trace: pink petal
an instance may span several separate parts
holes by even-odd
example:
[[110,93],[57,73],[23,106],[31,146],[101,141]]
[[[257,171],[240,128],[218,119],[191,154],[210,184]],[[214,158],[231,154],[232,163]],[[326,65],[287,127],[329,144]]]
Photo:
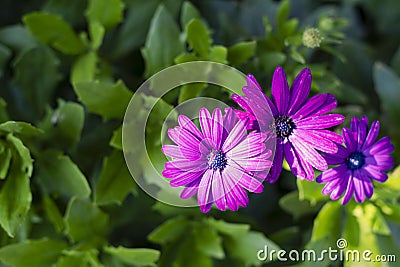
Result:
[[214,170],[214,175],[212,181],[212,198],[213,202],[215,202],[218,209],[222,210],[226,210],[227,201],[226,200],[226,194],[224,186],[222,180],[221,172],[220,170],[216,170],[215,172]]
[[199,120],[202,131],[203,134],[205,138],[209,138],[209,139],[213,140],[212,135],[212,124],[211,126],[212,121],[211,116],[209,112],[206,108],[202,108],[199,113]]
[[378,135],[380,127],[380,125],[379,121],[374,121],[371,125],[370,129],[364,143],[362,147],[362,149],[366,149],[370,147],[375,141]]
[[308,162],[314,167],[319,170],[324,170],[328,168],[328,166],[324,158],[317,152],[314,149],[307,145],[303,143],[301,139],[294,135],[290,135],[289,139],[299,155],[304,161]]
[[198,189],[198,202],[200,206],[200,210],[204,213],[208,212],[211,208],[212,204],[212,198],[211,187],[212,183],[213,171],[212,170],[208,170],[204,173],[203,177],[200,182]]
[[336,153],[338,150],[338,145],[332,142],[332,141],[317,134],[319,130],[311,130],[295,129],[292,135],[296,135],[299,139],[308,144],[312,147],[326,153]]
[[327,114],[329,115],[324,115],[309,117],[299,120],[294,121],[295,124],[297,128],[302,129],[324,129],[332,127],[341,124],[344,120],[344,116],[340,114]]
[[170,185],[174,187],[182,186],[187,185],[196,180],[203,175],[204,171],[203,169],[202,171],[196,172],[185,172],[176,177],[175,177],[170,181]]
[[178,122],[181,127],[184,128],[190,132],[200,140],[203,139],[203,135],[193,122],[187,117],[184,115],[179,115],[178,118]]
[[275,70],[273,75],[272,82],[271,93],[272,91],[272,98],[274,101],[277,107],[279,114],[287,114],[287,111],[289,102],[289,98],[290,94],[286,77],[286,75],[282,67],[278,66]]
[[388,178],[387,174],[383,173],[382,174],[381,168],[378,167],[373,165],[366,165],[365,164],[364,169],[369,177],[379,182],[385,182]]
[[310,70],[308,68],[304,68],[296,77],[291,87],[290,92],[290,101],[288,113],[289,115],[293,115],[302,105],[306,100],[310,92],[312,78]]
[[275,183],[278,179],[280,175],[281,174],[283,161],[284,151],[283,145],[279,142],[276,143],[275,155],[274,157],[272,166],[270,171],[268,175],[266,180],[270,183]]
[[226,153],[228,152],[244,139],[246,136],[246,129],[245,125],[241,120],[237,121],[235,125],[227,137],[222,146],[222,150]]

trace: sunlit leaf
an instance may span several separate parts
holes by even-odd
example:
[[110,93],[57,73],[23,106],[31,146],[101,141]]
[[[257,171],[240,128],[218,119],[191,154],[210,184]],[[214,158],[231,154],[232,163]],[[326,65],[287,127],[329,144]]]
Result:
[[104,248],[105,252],[113,256],[124,263],[135,266],[156,266],[155,263],[158,260],[160,253],[159,251],[153,249],[137,248],[126,248],[121,246],[117,247],[114,247],[109,246]]
[[89,0],[89,5],[87,10],[86,15],[89,21],[92,22],[98,21],[106,28],[111,28],[115,26],[120,23],[123,17],[123,12],[125,5],[121,0]]
[[183,51],[183,43],[179,39],[180,32],[178,26],[171,16],[167,9],[161,4],[157,9],[155,15],[153,16],[146,40],[145,46],[142,50],[142,54],[145,60],[146,67],[145,76],[148,77],[168,66],[172,65],[175,57]]
[[57,151],[51,150],[43,151],[36,158],[38,167],[38,171],[37,175],[38,181],[44,191],[44,192],[69,197],[76,196],[85,197],[89,196],[91,190],[85,177],[75,163],[67,156]]
[[101,210],[94,204],[87,199],[77,198],[72,198],[68,205],[64,218],[66,223],[66,227],[65,231],[71,241],[75,242],[79,241],[96,245],[101,244],[106,230],[109,222],[109,216]]
[[78,54],[85,49],[85,45],[72,29],[70,25],[65,22],[61,17],[49,13],[39,12],[33,12],[23,17],[23,21],[24,23],[35,37],[39,39],[42,42],[50,45],[56,49],[66,54]]
[[5,246],[0,249],[0,260],[5,263],[15,267],[39,267],[52,266],[57,260],[57,259],[61,254],[62,250],[68,246],[64,242],[45,238],[38,240],[26,240],[20,243]]
[[88,108],[90,112],[100,115],[106,120],[112,118],[119,118],[121,119],[124,115],[129,102],[131,98],[132,94],[121,80],[120,80],[114,84],[112,83],[94,81],[90,82],[82,82],[74,84],[74,89],[77,94],[80,101]]
[[114,203],[121,204],[127,195],[137,187],[133,179],[128,170],[125,160],[121,151],[114,150],[110,156],[105,158],[103,162],[102,170],[95,190],[95,202],[100,205],[105,204]]

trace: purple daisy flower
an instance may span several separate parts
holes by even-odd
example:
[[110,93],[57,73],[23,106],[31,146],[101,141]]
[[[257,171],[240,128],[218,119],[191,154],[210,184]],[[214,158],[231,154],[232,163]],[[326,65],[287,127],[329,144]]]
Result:
[[394,158],[388,155],[393,152],[394,147],[390,142],[390,138],[386,136],[375,142],[379,131],[380,125],[378,121],[374,121],[368,132],[368,118],[364,115],[361,119],[353,118],[350,125],[350,129],[343,128],[342,133],[345,146],[340,146],[336,154],[330,154],[324,155],[329,165],[338,165],[337,167],[327,170],[317,177],[316,182],[326,184],[321,192],[325,195],[330,194],[331,200],[336,200],[344,194],[342,201],[342,205],[348,203],[353,194],[356,201],[360,203],[373,195],[373,187],[372,180],[380,182],[385,182],[389,177],[383,172],[392,168],[394,163]]
[[202,212],[208,212],[214,202],[219,210],[223,210],[227,207],[232,210],[238,210],[239,206],[245,207],[248,203],[248,198],[245,189],[251,192],[260,193],[263,189],[262,182],[272,164],[270,160],[271,150],[265,149],[265,134],[253,132],[247,134],[245,122],[237,118],[232,108],[227,108],[223,116],[220,109],[214,109],[212,117],[206,108],[202,108],[199,113],[201,132],[188,117],[181,114],[178,118],[179,126],[168,130],[168,136],[178,145],[163,145],[162,150],[165,155],[172,157],[172,161],[166,162],[165,169],[162,173],[166,178],[171,178],[170,185],[175,187],[180,186],[186,186],[181,193],[181,198],[186,199],[197,194],[198,203]]
[[[312,78],[310,70],[306,68],[301,71],[295,79],[290,89],[288,85],[285,73],[281,67],[276,67],[272,81],[272,99],[268,98],[262,91],[260,86],[252,75],[247,75],[247,85],[243,87],[244,96],[233,95],[232,97],[246,112],[236,111],[238,117],[246,121],[248,129],[257,129],[261,131],[271,130],[276,133],[276,143],[275,156],[271,170],[266,180],[271,183],[276,182],[281,172],[284,157],[286,159],[294,175],[301,179],[314,180],[314,167],[319,170],[325,170],[329,167],[325,160],[316,150],[328,153],[335,153],[338,149],[336,143],[341,143],[342,139],[340,135],[325,129],[341,124],[344,120],[344,116],[337,114],[325,114],[337,107],[337,102],[332,94],[319,94],[307,99],[310,92]],[[272,117],[268,111],[272,111]]]

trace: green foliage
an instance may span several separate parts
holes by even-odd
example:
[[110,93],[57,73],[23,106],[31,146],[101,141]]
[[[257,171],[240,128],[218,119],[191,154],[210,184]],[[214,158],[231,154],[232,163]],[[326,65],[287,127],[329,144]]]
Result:
[[[106,120],[112,118],[117,118],[121,119],[123,116],[130,100],[132,93],[128,90],[123,82],[120,80],[115,83],[101,82],[95,81],[75,83],[74,87],[75,91],[79,99],[89,110],[91,112],[101,116]],[[118,103],[117,105],[114,103]]]
[[67,235],[72,242],[80,242],[87,246],[92,244],[99,245],[104,242],[103,237],[107,228],[109,221],[109,216],[103,212],[95,205],[86,199],[80,198],[72,198],[68,205],[66,212],[64,217],[66,225],[65,231]]
[[121,246],[117,248],[113,247],[105,247],[104,250],[107,253],[113,256],[120,261],[131,266],[156,266],[155,263],[159,257],[159,251],[151,249],[133,249],[122,247]]
[[165,6],[160,5],[157,9],[153,17],[146,39],[145,47],[141,51],[146,64],[146,68],[145,77],[149,77],[162,69],[171,65],[174,59],[183,49],[183,43],[180,42],[179,37],[179,30],[178,26]]
[[[19,267],[23,267],[27,266],[38,267],[50,266],[55,263],[57,259],[61,254],[62,252],[67,246],[64,242],[45,238],[38,240],[27,240],[23,242],[6,246],[0,249],[0,259],[4,262],[12,266]],[[45,251],[47,253],[42,253]]]
[[27,128],[27,134],[36,132],[33,127],[24,123],[6,122],[0,125],[0,137],[1,135],[0,147],[2,163],[0,165],[0,179],[5,180],[1,185],[0,192],[0,204],[2,208],[0,210],[0,224],[10,237],[14,237],[17,230],[24,220],[27,215],[31,204],[32,198],[29,179],[31,177],[33,168],[32,159],[28,149],[19,138],[14,135]]
[[95,191],[95,202],[98,204],[105,204],[114,203],[121,204],[129,192],[132,192],[136,190],[136,185],[130,174],[121,151],[114,150],[110,156],[104,159],[102,170]]
[[86,14],[87,18],[90,23],[98,22],[106,28],[111,28],[115,26],[122,21],[122,17],[124,8],[124,3],[120,0],[89,0],[89,5]]
[[70,25],[58,16],[49,13],[39,12],[34,12],[36,13],[31,13],[23,17],[23,21],[33,35],[39,40],[45,44],[47,44],[60,51],[66,54],[78,54],[85,49],[85,45],[79,37],[73,30]]
[[37,174],[41,188],[45,193],[59,195],[67,197],[77,196],[82,197],[88,197],[91,191],[88,183],[85,177],[78,167],[68,156],[64,155],[57,151],[53,150],[47,150],[41,152],[36,158],[38,166],[38,174]]

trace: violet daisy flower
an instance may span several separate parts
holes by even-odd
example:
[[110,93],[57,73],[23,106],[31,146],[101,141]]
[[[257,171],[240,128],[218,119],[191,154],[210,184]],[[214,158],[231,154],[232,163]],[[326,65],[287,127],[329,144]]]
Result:
[[373,187],[372,180],[380,182],[385,182],[389,177],[383,172],[392,168],[394,163],[394,158],[388,155],[393,152],[394,147],[390,142],[390,138],[386,136],[375,142],[379,131],[380,125],[378,121],[374,121],[368,132],[368,118],[364,115],[361,119],[353,118],[350,125],[350,129],[343,128],[342,133],[345,146],[340,146],[337,154],[330,154],[324,155],[329,165],[340,165],[336,167],[328,170],[317,177],[316,181],[319,183],[326,183],[322,191],[324,195],[330,194],[331,200],[336,200],[344,194],[342,201],[342,205],[348,203],[353,194],[356,201],[360,203],[373,195]]
[[202,108],[199,113],[201,132],[188,117],[181,114],[178,118],[179,126],[168,130],[168,136],[178,145],[163,145],[162,150],[165,155],[172,157],[172,161],[166,162],[165,169],[162,173],[166,178],[171,178],[170,185],[175,187],[180,186],[186,186],[181,193],[181,198],[186,199],[197,194],[198,203],[202,212],[208,212],[214,202],[219,210],[223,210],[227,207],[232,210],[238,210],[239,206],[245,207],[248,203],[248,198],[245,189],[251,192],[260,193],[263,189],[262,182],[265,174],[272,164],[268,159],[271,155],[271,150],[265,149],[265,134],[253,132],[247,134],[245,123],[237,118],[233,109],[229,108],[225,109],[226,114],[222,115],[221,109],[214,109],[212,117],[206,108]]
[[[332,94],[319,94],[307,99],[310,92],[312,78],[310,70],[305,68],[296,77],[290,89],[288,85],[285,73],[281,67],[277,67],[272,78],[272,99],[268,98],[262,91],[260,86],[252,75],[247,75],[247,85],[243,87],[244,96],[233,95],[232,97],[246,112],[236,111],[238,117],[249,122],[247,124],[248,129],[257,129],[264,131],[269,129],[276,133],[276,143],[275,156],[271,170],[266,180],[271,183],[276,182],[281,172],[283,160],[285,157],[294,175],[301,179],[314,180],[314,167],[319,170],[324,170],[328,168],[326,161],[316,150],[328,153],[335,153],[338,149],[336,143],[341,143],[341,136],[326,129],[340,124],[344,121],[344,116],[337,114],[325,114],[337,107],[337,102]],[[268,110],[272,111],[273,120],[264,118],[271,118]]]

